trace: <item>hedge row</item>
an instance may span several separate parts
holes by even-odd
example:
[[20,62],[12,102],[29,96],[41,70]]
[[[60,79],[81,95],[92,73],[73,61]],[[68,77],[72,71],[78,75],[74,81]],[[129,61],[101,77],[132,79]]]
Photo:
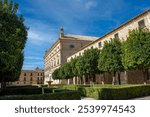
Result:
[[38,86],[36,85],[26,85],[22,86],[9,86],[6,88],[38,88]]
[[93,87],[89,87],[73,86],[65,86],[65,89],[76,90],[80,92],[81,96],[89,97],[97,99],[106,100],[114,100],[129,99],[142,96],[149,95],[150,93],[150,85],[132,85],[116,86],[111,86],[103,85],[105,86],[100,85],[100,86]]
[[32,95],[13,96],[4,96],[0,97],[0,100],[80,100],[81,98],[80,93],[77,91],[65,91],[67,92],[62,92],[47,94]]
[[12,88],[7,88],[0,93],[0,95],[29,95],[38,94],[42,94],[42,90],[44,94],[45,93],[49,93],[62,92],[67,91],[64,89],[50,88],[43,88],[39,87],[41,88],[35,87],[18,87],[20,88],[16,87],[10,87]]
[[145,96],[150,94],[150,85],[142,85],[140,86],[132,86],[128,87],[114,88],[102,88],[100,91],[99,95],[99,99],[114,100],[118,100],[129,99],[138,97]]
[[2,95],[27,95],[38,94],[42,94],[42,88],[37,88],[33,87],[35,88],[31,87],[24,87],[20,88],[7,88],[0,93]]

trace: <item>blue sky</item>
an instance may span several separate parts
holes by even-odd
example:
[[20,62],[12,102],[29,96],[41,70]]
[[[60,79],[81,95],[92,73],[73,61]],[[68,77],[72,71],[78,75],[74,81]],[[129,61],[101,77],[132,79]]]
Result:
[[24,51],[25,53],[25,58],[24,62],[23,69],[33,69],[36,67],[44,68],[44,61],[43,57],[46,49],[50,48],[53,43],[58,39],[59,35],[59,27],[63,26],[66,34],[73,34],[84,35],[95,36],[99,37],[103,35],[117,27],[128,20],[150,8],[150,0],[13,0],[19,3],[19,7],[18,14],[22,14],[24,17],[26,26],[30,28],[28,32],[28,40]]

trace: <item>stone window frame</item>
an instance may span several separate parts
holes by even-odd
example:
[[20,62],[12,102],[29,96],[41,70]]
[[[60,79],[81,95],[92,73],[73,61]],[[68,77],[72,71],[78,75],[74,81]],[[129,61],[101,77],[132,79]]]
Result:
[[145,20],[143,19],[139,21],[138,20],[138,25],[139,29],[144,28],[146,27]]
[[115,33],[114,36],[115,39],[119,39],[119,33]]

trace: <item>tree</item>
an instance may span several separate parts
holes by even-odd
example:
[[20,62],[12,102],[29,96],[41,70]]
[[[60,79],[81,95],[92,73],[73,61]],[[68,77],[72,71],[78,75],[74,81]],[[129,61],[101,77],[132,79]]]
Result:
[[85,65],[84,57],[83,56],[79,56],[77,59],[77,61],[75,65],[77,70],[77,76],[80,76],[81,77],[86,74],[86,69],[84,65]]
[[23,49],[24,49],[27,38],[27,29],[25,25],[24,24],[24,20],[22,16],[17,16],[16,14],[18,7],[18,5],[17,4],[12,2],[12,0],[9,4],[7,0],[6,0],[3,2],[0,0],[0,77],[0,81],[2,85],[2,88],[5,88],[5,83],[11,81],[16,81],[19,77],[23,63],[24,57]]
[[65,79],[69,79],[72,78],[73,75],[71,67],[71,63],[69,62],[70,63],[66,63],[63,67],[64,71],[64,75]]
[[60,69],[59,67],[58,69],[54,70],[54,72],[52,73],[52,77],[55,81],[56,80],[60,79],[60,73],[59,75]]
[[[108,72],[110,72],[108,73],[113,72],[113,80],[112,84],[115,84],[116,74],[117,73],[121,73],[119,72],[123,70],[123,67],[121,59],[121,53],[122,55],[121,46],[121,41],[120,43],[119,39],[113,39],[109,42],[105,42],[104,46],[100,54],[98,62],[98,67],[100,71]],[[120,79],[120,74],[118,74],[118,78],[119,84],[121,84]]]
[[1,0],[0,1],[0,13],[5,13],[12,14],[16,14],[18,9],[18,4],[17,3],[13,3],[13,1],[11,0],[9,4],[8,0],[4,0],[4,2]]
[[85,74],[89,75],[92,79],[93,81],[93,77],[94,78],[96,73],[99,73],[98,64],[98,60],[100,52],[100,50],[96,48],[95,49],[91,48],[93,49],[89,49],[85,51],[83,55],[83,59],[85,64],[84,65],[85,70]]
[[[122,50],[123,51],[122,58],[122,62],[125,69],[126,70],[131,70],[138,69],[143,71],[144,78],[146,78],[147,69],[150,68],[150,31],[147,29],[141,29],[137,30],[133,30],[129,32],[129,36],[128,36],[126,41],[123,43]],[[146,82],[145,80],[144,82]]]
[[78,58],[73,58],[75,59],[71,59],[70,64],[72,72],[72,76],[78,76],[78,72],[76,66],[76,65]]

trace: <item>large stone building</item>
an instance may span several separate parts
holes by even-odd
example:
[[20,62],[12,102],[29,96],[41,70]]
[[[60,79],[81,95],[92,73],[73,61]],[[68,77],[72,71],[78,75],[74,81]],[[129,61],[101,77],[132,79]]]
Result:
[[19,81],[14,82],[10,82],[9,85],[40,85],[44,84],[44,70],[37,68],[34,70],[23,70],[22,69],[21,74],[18,80]]
[[[137,16],[123,24],[117,28],[108,33],[96,40],[88,44],[81,48],[76,52],[74,53],[70,56],[67,59],[68,63],[72,58],[74,58],[83,54],[85,50],[92,48],[97,48],[102,49],[105,41],[109,41],[111,39],[115,37],[116,38],[120,39],[121,41],[126,40],[127,35],[128,37],[128,32],[131,30],[141,28],[146,28],[150,29],[150,10],[148,10],[143,13]],[[142,78],[144,78],[142,72],[142,71],[137,70],[139,71],[133,71],[125,72],[120,75],[122,75],[121,77],[122,83],[132,83],[130,84],[137,83],[144,83],[145,80]],[[112,81],[111,76],[107,74],[105,74],[103,80],[107,83],[111,83]],[[149,83],[150,81],[150,70],[148,70],[147,77],[147,83]],[[102,80],[98,75],[95,81],[97,83],[101,83],[102,81]],[[77,81],[73,83],[76,84],[79,82],[76,80],[72,80],[75,81]]]
[[57,40],[48,51],[45,52],[44,61],[45,66],[44,71],[45,77],[44,84],[47,84],[49,80],[50,81],[54,81],[51,83],[56,84],[60,83],[59,82],[58,80],[53,80],[52,75],[53,71],[58,68],[65,64],[67,62],[67,58],[71,55],[72,55],[72,53],[76,52],[81,48],[97,39],[98,39],[98,37],[84,36],[78,35],[64,34],[64,30],[65,29],[61,28],[60,36]]

